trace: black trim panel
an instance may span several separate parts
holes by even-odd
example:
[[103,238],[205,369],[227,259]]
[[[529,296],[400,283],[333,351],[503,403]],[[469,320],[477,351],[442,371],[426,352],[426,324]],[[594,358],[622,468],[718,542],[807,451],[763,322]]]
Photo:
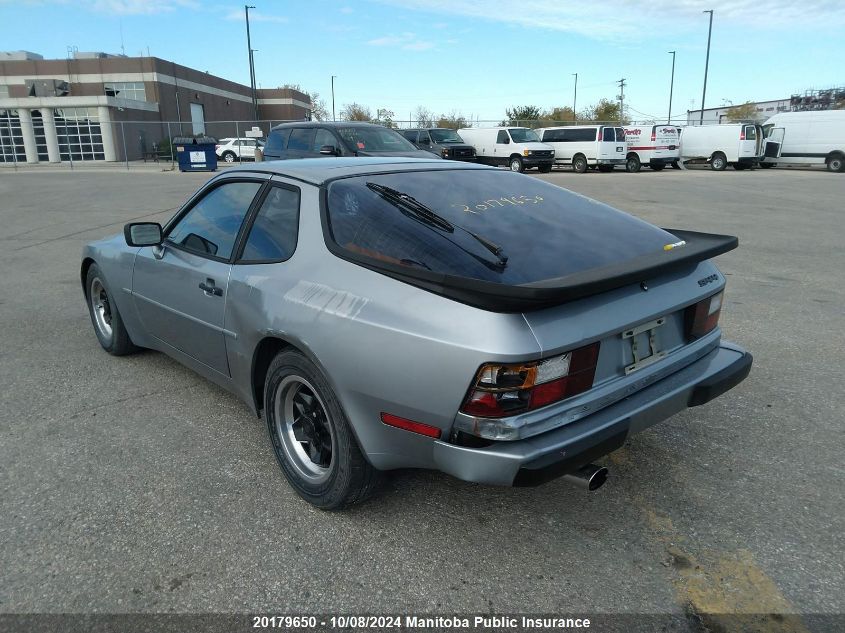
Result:
[[690,396],[688,403],[688,407],[700,406],[714,399],[734,387],[741,382],[749,375],[753,361],[752,355],[747,352],[735,362],[697,385]]
[[825,158],[831,154],[838,152],[836,150],[826,153],[781,153],[780,158],[796,157],[824,158]]

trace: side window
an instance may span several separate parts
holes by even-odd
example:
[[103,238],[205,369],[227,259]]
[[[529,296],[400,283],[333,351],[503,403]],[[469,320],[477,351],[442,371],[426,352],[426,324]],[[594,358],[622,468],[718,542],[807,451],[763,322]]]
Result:
[[509,138],[506,130],[499,130],[497,136],[497,144],[509,144]]
[[602,130],[602,140],[605,141],[611,141],[611,142],[615,141],[615,129],[611,127],[604,127]]
[[288,137],[290,133],[290,129],[283,129],[281,130],[274,131],[269,134],[264,150],[265,154],[270,153],[275,154],[285,149]]
[[257,192],[261,186],[261,182],[234,182],[221,185],[211,190],[183,216],[168,234],[169,241],[186,249],[202,255],[210,255],[225,259],[230,257],[243,220]]
[[313,140],[315,132],[314,128],[295,128],[292,131],[288,141],[287,150],[310,151],[313,145]]
[[417,142],[417,130],[401,130],[400,133],[408,140],[412,142]]
[[323,146],[329,145],[339,149],[336,137],[328,130],[322,128],[316,129],[312,150],[317,154]]
[[258,212],[249,233],[240,261],[243,263],[269,261],[284,261],[292,256],[297,244],[299,216],[300,191],[272,185]]
[[425,145],[431,144],[431,139],[428,131],[422,130],[419,134],[419,143]]

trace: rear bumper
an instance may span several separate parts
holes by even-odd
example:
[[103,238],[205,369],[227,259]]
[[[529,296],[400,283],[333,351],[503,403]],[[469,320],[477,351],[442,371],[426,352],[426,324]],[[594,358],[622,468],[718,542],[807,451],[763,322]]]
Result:
[[673,157],[661,157],[651,158],[649,161],[649,165],[660,164],[666,165],[670,164],[679,160],[678,156]]
[[626,160],[624,157],[616,159],[597,159],[595,164],[602,165],[621,165],[625,164]]
[[704,404],[737,385],[749,374],[752,362],[752,356],[740,347],[723,341],[718,348],[685,368],[587,417],[554,430],[522,440],[498,443],[484,448],[470,448],[439,441],[434,443],[434,461],[438,469],[463,480],[494,485],[535,485],[572,472],[584,465],[619,448],[630,434],[639,432],[689,407]]

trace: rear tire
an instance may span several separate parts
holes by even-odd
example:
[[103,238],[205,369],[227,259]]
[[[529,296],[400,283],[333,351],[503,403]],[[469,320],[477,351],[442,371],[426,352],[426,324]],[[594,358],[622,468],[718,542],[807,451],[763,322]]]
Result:
[[776,167],[777,163],[773,163],[761,162],[759,166],[764,169],[769,169],[775,167]]
[[298,351],[287,350],[278,353],[268,369],[264,390],[264,414],[273,449],[282,471],[290,485],[302,498],[318,508],[326,510],[338,510],[362,501],[374,493],[383,475],[367,461],[360,449],[346,417],[335,394],[318,368]]
[[839,154],[833,154],[828,157],[826,162],[828,170],[832,172],[838,173],[845,172],[845,155]]
[[627,157],[625,167],[626,165],[626,171],[630,173],[638,173],[641,169],[641,162],[639,158],[636,154],[632,154]]
[[678,169],[678,170],[682,169],[682,168],[679,163],[680,162],[676,160],[671,163],[672,168],[674,169]]
[[650,166],[653,171],[661,171],[667,166],[663,163],[655,163]]
[[724,171],[728,165],[726,157],[723,153],[719,152],[715,152],[711,158],[710,163],[711,169],[714,171]]
[[583,174],[587,171],[588,166],[587,161],[585,156],[579,154],[573,157],[572,163],[572,167],[575,172]]
[[523,162],[521,158],[517,156],[510,157],[509,168],[512,172],[517,172],[521,173],[524,172],[524,167]]
[[93,263],[88,270],[86,277],[85,294],[90,316],[98,341],[106,352],[115,356],[122,356],[138,351],[138,347],[133,344],[125,327],[112,294],[98,265]]

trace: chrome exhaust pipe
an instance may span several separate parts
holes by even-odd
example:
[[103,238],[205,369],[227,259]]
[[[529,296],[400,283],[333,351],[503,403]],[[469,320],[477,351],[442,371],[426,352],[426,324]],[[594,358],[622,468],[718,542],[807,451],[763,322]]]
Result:
[[608,469],[602,466],[598,466],[594,464],[587,464],[576,471],[562,477],[569,482],[577,485],[590,491],[594,491],[601,487],[607,479],[608,475]]

